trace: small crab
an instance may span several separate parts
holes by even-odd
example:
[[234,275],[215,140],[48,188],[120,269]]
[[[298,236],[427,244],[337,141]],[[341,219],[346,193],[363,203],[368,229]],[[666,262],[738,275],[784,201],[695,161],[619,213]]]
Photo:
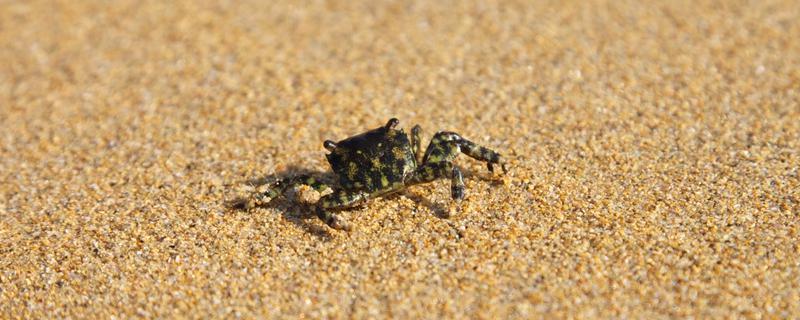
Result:
[[[499,164],[505,174],[507,171],[505,163],[498,153],[467,140],[453,132],[440,131],[434,135],[424,155],[420,158],[420,125],[413,127],[410,138],[403,130],[394,129],[399,123],[397,118],[392,118],[383,126],[337,142],[327,140],[322,144],[330,153],[326,155],[332,169],[339,179],[339,186],[331,193],[321,197],[314,207],[316,215],[329,226],[335,229],[350,231],[351,225],[334,212],[362,204],[370,199],[399,191],[409,186],[430,182],[440,178],[449,178],[451,182],[451,195],[454,200],[459,201],[464,198],[465,187],[460,169],[452,163],[459,152],[481,161],[485,161],[489,170],[493,172],[494,165]],[[330,188],[310,175],[301,175],[280,180],[272,184],[263,192],[256,192],[247,203],[247,208],[266,204],[289,189],[299,185],[307,185],[320,192]]]

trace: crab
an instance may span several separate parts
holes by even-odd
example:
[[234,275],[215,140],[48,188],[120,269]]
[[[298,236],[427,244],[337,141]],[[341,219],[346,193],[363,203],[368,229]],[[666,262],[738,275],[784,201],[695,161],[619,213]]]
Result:
[[333,229],[350,231],[352,225],[335,212],[361,205],[370,199],[398,192],[410,186],[426,183],[442,178],[450,179],[451,185],[451,198],[456,201],[461,201],[465,195],[465,188],[461,171],[453,162],[459,151],[477,160],[486,162],[489,171],[494,173],[494,166],[498,165],[507,173],[506,163],[498,153],[474,143],[453,132],[439,131],[432,138],[423,156],[420,156],[420,140],[421,128],[418,124],[412,128],[410,137],[401,129],[395,129],[399,123],[398,119],[392,118],[385,125],[345,139],[337,142],[325,140],[322,146],[330,152],[326,156],[332,170],[338,178],[338,187],[332,187],[323,183],[311,175],[300,175],[279,180],[267,186],[266,190],[254,193],[246,204],[248,208],[265,205],[288,190],[300,185],[306,185],[320,192],[332,189],[331,193],[323,196],[313,205],[316,216]]

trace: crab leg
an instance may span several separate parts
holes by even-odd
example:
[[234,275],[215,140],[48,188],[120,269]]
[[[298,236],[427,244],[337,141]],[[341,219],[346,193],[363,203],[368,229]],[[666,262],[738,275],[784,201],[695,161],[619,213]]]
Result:
[[453,199],[459,201],[463,199],[465,191],[465,186],[463,180],[462,174],[458,167],[453,166],[451,178],[451,195]]
[[440,162],[426,163],[419,167],[406,183],[407,186],[431,182],[437,179],[444,178],[451,178],[451,197],[455,200],[463,200],[465,188],[462,174],[458,167],[454,166],[452,162]]
[[456,133],[450,132],[438,132],[432,139],[423,158],[423,164],[431,162],[453,161],[459,152],[461,152],[477,160],[487,162],[487,166],[490,171],[493,171],[493,164],[500,164],[505,174],[507,170],[505,164],[500,155],[494,151],[476,144],[470,141],[465,139]]
[[503,173],[507,173],[506,163],[503,161],[498,153],[494,151],[476,144],[470,141],[465,139],[461,139],[459,143],[461,152],[477,160],[483,161],[487,163],[487,167],[490,172],[494,172],[493,164],[500,164]]
[[410,178],[407,180],[406,185],[414,185],[429,182],[441,178],[450,178],[451,182],[451,195],[454,200],[460,200],[464,198],[465,188],[461,171],[453,163],[459,151],[475,159],[487,162],[487,166],[490,171],[493,171],[493,164],[500,164],[504,172],[506,172],[505,162],[503,161],[498,153],[487,148],[483,147],[463,138],[458,134],[451,132],[438,132],[432,139],[426,151],[421,164]]

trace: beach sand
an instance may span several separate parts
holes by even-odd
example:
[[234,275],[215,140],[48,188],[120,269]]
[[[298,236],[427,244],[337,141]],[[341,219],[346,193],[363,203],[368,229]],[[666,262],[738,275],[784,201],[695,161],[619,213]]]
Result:
[[[6,1],[0,7],[0,318],[217,317],[395,318],[682,317],[800,318],[800,11],[798,1],[641,2],[637,1],[416,1],[227,1],[216,4],[197,1]],[[509,163],[509,174],[489,173],[484,164],[462,155],[455,162],[465,171],[466,200],[452,204],[448,180],[422,185],[341,214],[354,226],[351,233],[332,230],[290,200],[247,211],[230,209],[228,203],[253,191],[254,184],[302,172],[327,172],[322,140],[339,140],[381,125],[396,116],[403,128],[422,125],[424,144],[439,130],[450,130],[501,153]],[[319,196],[303,187],[288,196],[298,201]]]

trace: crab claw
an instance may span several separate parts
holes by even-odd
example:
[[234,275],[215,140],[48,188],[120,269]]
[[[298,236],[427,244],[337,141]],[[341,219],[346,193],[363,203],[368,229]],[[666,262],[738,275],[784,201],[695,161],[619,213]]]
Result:
[[326,224],[330,227],[334,229],[341,230],[350,232],[351,228],[350,224],[345,221],[335,214],[327,211],[321,207],[317,206],[315,211],[316,215]]
[[331,228],[344,231],[349,232],[352,230],[351,225],[337,216],[333,216],[331,220],[330,220],[328,224]]

